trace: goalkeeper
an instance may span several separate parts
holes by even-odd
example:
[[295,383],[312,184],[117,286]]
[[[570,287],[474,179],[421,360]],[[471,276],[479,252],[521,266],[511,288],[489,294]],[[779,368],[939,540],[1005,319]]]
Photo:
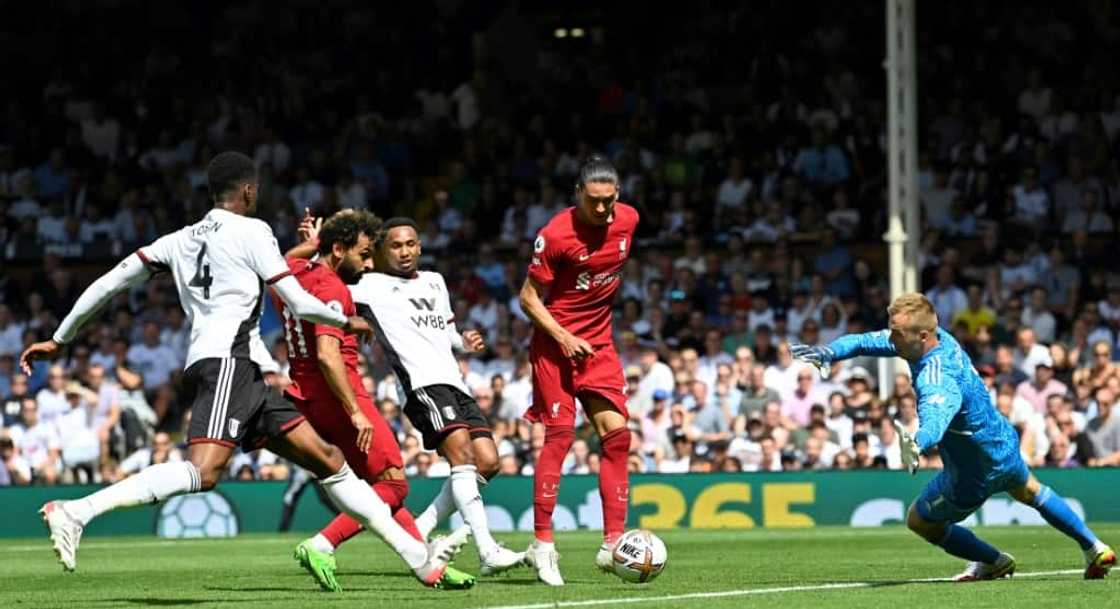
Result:
[[832,362],[858,356],[901,357],[908,361],[918,402],[920,428],[911,436],[897,421],[903,463],[912,474],[918,466],[918,455],[937,446],[945,467],[926,487],[908,511],[907,528],[951,554],[969,561],[967,569],[953,579],[964,581],[995,579],[1012,575],[1016,566],[1014,558],[978,538],[968,529],[955,524],[979,508],[989,496],[1002,491],[1037,510],[1049,524],[1079,543],[1087,563],[1085,579],[1103,578],[1116,563],[1116,553],[1095,536],[1059,495],[1038,481],[1021,458],[1017,432],[994,406],[969,357],[950,334],[938,328],[936,314],[930,301],[920,293],[907,293],[896,298],[888,308],[889,330],[843,336],[826,346],[793,345],[790,350],[795,357],[823,369]]

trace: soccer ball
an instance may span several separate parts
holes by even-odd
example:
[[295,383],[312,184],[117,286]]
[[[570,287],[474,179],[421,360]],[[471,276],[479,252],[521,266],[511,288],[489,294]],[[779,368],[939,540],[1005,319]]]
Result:
[[616,543],[612,551],[613,568],[616,575],[626,582],[633,583],[648,583],[657,577],[663,570],[667,562],[667,551],[663,542],[654,534],[646,530],[631,530],[622,535]]

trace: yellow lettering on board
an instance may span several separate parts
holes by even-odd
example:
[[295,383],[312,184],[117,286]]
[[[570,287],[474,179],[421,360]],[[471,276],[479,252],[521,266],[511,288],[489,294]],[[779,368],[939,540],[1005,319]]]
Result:
[[656,483],[634,485],[630,490],[631,507],[646,504],[654,504],[657,508],[656,513],[643,515],[639,519],[638,527],[643,528],[672,528],[680,526],[687,511],[686,501],[681,491],[671,485]]
[[697,497],[693,506],[690,526],[694,528],[753,528],[755,524],[751,517],[741,511],[733,509],[720,510],[721,506],[730,502],[747,503],[751,502],[751,487],[745,483],[722,483],[710,486],[702,491]]
[[806,528],[815,526],[815,522],[808,514],[790,512],[790,504],[812,504],[815,500],[815,486],[811,483],[771,483],[763,485],[763,518],[765,527],[784,528]]

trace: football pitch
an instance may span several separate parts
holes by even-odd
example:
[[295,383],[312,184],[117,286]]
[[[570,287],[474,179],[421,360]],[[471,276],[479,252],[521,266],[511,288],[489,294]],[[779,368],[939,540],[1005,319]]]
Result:
[[[76,573],[63,574],[44,536],[0,541],[0,608],[92,607],[196,607],[275,608],[340,607],[402,609],[446,607],[457,609],[627,606],[637,608],[700,607],[707,609],[742,607],[993,607],[1109,607],[1120,597],[1120,572],[1105,581],[1082,580],[1083,558],[1074,543],[1048,527],[978,527],[977,532],[1017,558],[1019,570],[1013,580],[959,584],[936,580],[958,573],[963,564],[897,526],[872,529],[822,528],[807,530],[687,530],[657,531],[668,546],[669,564],[660,578],[648,585],[629,585],[595,570],[592,559],[600,541],[599,533],[584,531],[557,534],[562,572],[569,585],[554,590],[536,582],[533,572],[526,567],[492,578],[480,578],[479,585],[468,591],[425,590],[404,568],[403,563],[371,535],[360,536],[339,550],[339,580],[346,591],[340,594],[323,593],[290,556],[302,534],[244,535],[236,539],[166,541],[151,537],[92,537],[82,542]],[[1120,523],[1093,527],[1106,543],[1120,545]],[[455,564],[474,573],[478,564],[473,545],[467,545]],[[530,541],[530,534],[498,535],[510,547],[521,549]]]

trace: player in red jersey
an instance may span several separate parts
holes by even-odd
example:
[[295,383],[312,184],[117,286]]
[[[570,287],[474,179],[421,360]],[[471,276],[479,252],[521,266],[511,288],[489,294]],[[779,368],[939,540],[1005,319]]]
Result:
[[[286,390],[300,411],[317,431],[343,451],[345,459],[358,477],[368,482],[392,511],[394,519],[415,538],[424,541],[404,503],[408,490],[400,450],[392,430],[377,410],[371,397],[365,390],[358,369],[358,340],[328,326],[306,322],[295,317],[283,303],[274,297],[274,301],[283,318],[292,382]],[[370,212],[348,212],[337,214],[324,223],[318,233],[318,260],[309,260],[288,256],[287,261],[292,274],[305,290],[339,312],[356,311],[347,284],[355,284],[364,272],[372,269],[372,240],[381,222]],[[342,591],[335,577],[334,548],[354,533],[346,533],[333,521],[318,535],[299,544],[295,556],[325,590]],[[443,576],[442,587],[469,587],[475,582],[472,577],[448,567]]]
[[563,585],[554,544],[551,519],[557,501],[562,463],[573,441],[577,397],[599,437],[601,448],[600,490],[604,523],[604,542],[596,557],[596,565],[607,572],[611,569],[611,548],[624,530],[629,494],[627,462],[631,438],[627,425],[626,386],[621,363],[613,345],[611,329],[612,305],[640,216],[634,208],[618,201],[619,175],[609,161],[594,156],[582,166],[576,188],[577,204],[555,215],[538,234],[527,278],[520,293],[520,303],[535,325],[530,351],[534,396],[526,418],[546,425],[546,438],[534,473],[534,517],[535,539],[527,552],[527,562],[536,569],[540,580],[550,585]]

